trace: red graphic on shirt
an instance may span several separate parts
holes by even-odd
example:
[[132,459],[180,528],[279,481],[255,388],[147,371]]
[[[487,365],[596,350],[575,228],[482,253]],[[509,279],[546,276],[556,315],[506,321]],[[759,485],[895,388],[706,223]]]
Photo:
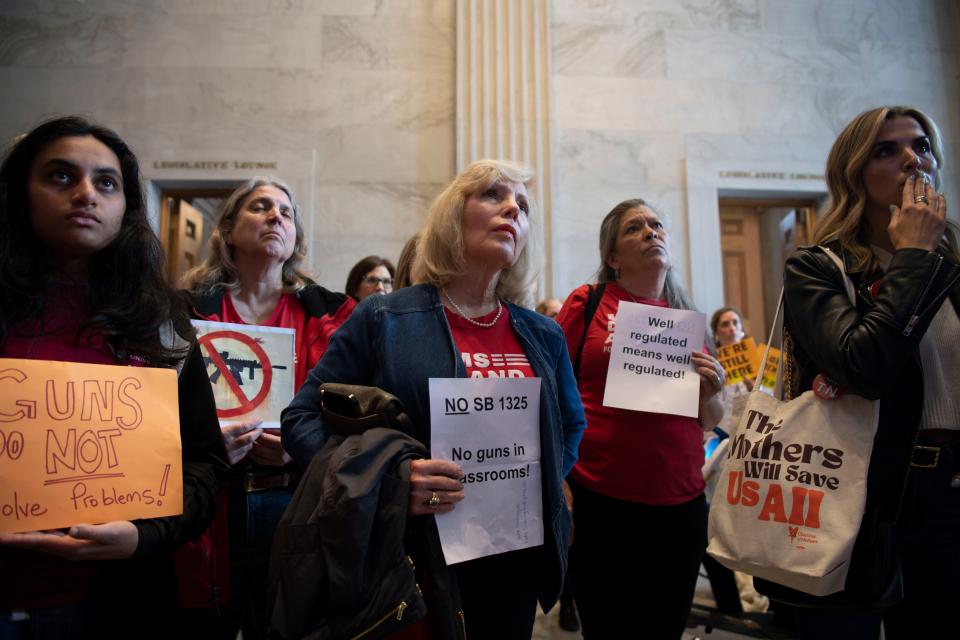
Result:
[[472,353],[462,352],[461,356],[471,378],[527,378],[527,373],[531,369],[527,357],[522,353]]
[[604,342],[603,348],[604,352],[609,353],[611,352],[616,324],[616,315],[608,313],[607,316],[607,326],[608,334]]

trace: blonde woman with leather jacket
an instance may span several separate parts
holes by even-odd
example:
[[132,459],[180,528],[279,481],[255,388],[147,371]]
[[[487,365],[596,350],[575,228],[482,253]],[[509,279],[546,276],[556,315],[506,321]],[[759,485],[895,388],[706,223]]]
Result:
[[[879,425],[870,462],[866,508],[844,592],[817,599],[758,581],[758,588],[777,598],[798,603],[801,638],[878,638],[882,618],[887,638],[960,637],[960,621],[953,610],[960,597],[960,411],[957,390],[960,386],[960,276],[955,235],[946,219],[947,201],[940,192],[943,156],[937,124],[917,109],[884,106],[859,115],[839,134],[827,161],[827,179],[832,199],[815,232],[817,246],[799,250],[787,262],[785,276],[785,327],[793,359],[791,387],[794,395],[815,387],[838,393],[852,393],[880,401]],[[842,259],[845,275],[827,253]],[[848,278],[856,303],[847,292]]]

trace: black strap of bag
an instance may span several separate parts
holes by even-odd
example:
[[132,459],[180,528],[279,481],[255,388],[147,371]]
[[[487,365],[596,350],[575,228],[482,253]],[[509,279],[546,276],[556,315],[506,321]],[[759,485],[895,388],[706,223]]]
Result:
[[606,282],[601,282],[596,285],[588,285],[588,294],[586,304],[584,308],[584,328],[581,340],[579,344],[573,366],[574,375],[579,381],[579,374],[583,350],[590,324],[596,313],[605,290]]

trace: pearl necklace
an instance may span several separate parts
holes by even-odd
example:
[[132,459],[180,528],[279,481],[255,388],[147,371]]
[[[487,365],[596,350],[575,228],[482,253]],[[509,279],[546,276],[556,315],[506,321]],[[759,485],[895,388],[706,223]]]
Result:
[[503,310],[503,306],[498,297],[496,298],[497,306],[497,313],[493,320],[489,322],[482,322],[475,320],[467,315],[453,299],[449,295],[443,287],[440,291],[461,317],[468,322],[476,326],[483,328],[489,328],[495,325],[501,316]]

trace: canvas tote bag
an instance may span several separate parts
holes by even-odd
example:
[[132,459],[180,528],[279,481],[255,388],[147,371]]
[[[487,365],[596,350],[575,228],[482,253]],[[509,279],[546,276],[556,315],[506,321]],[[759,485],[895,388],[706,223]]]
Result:
[[[834,399],[821,399],[811,390],[786,403],[778,400],[757,388],[750,393],[736,432],[732,436],[709,515],[707,552],[727,567],[816,596],[823,596],[843,590],[866,499],[866,480],[878,419],[879,403],[848,393]],[[772,328],[759,371],[764,370],[774,334]],[[783,304],[782,290],[774,325],[775,329]],[[849,295],[853,294],[852,283],[845,277]]]

